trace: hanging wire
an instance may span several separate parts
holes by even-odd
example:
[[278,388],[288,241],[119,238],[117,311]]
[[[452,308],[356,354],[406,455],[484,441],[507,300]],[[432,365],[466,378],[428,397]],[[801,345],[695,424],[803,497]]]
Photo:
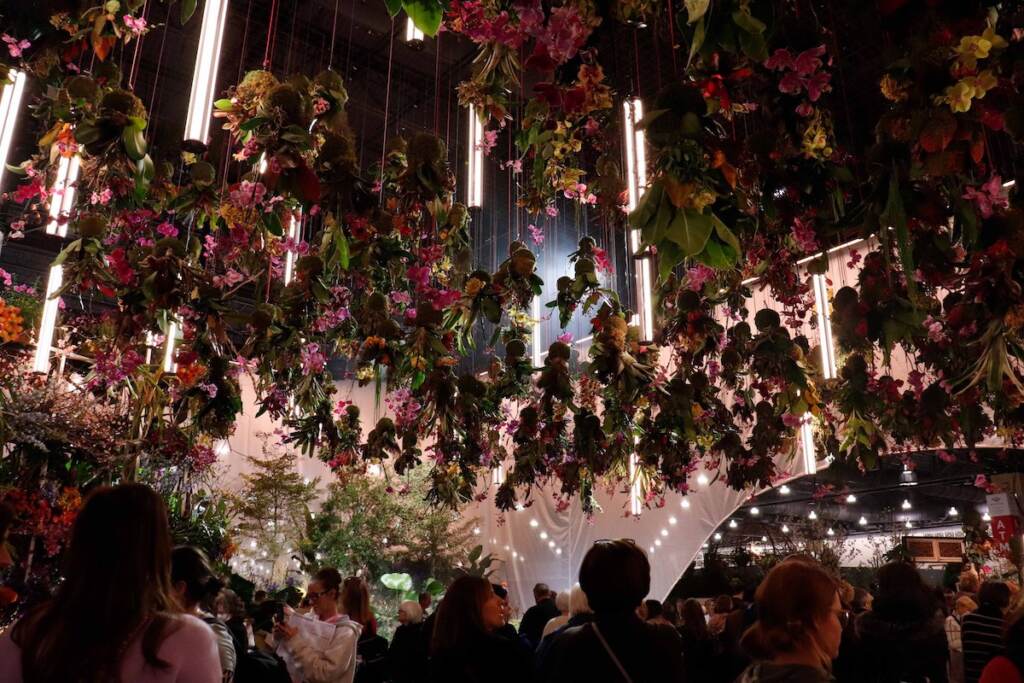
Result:
[[[135,84],[137,78],[138,72],[139,57],[145,36],[145,32],[137,37],[128,79],[128,89],[134,92]],[[142,17],[144,21],[148,21],[149,9],[148,0],[143,5]]]
[[332,27],[331,40],[328,64],[328,68],[334,69],[333,68],[337,30],[337,24],[340,4],[340,0],[335,0],[335,4]]
[[[151,142],[155,139],[155,131],[159,120],[156,116],[155,105],[161,73],[161,68],[168,31],[164,29],[154,75],[153,89],[150,98],[148,109],[151,125],[147,126],[147,131],[148,141]],[[171,6],[168,4],[167,14],[165,25],[169,23],[171,10]]]
[[278,0],[272,0],[267,30],[267,35],[263,60],[263,68],[270,71],[273,57],[273,48],[275,40],[276,26],[278,10]]
[[[391,88],[395,27],[395,22],[392,16],[391,23],[391,27],[389,33],[389,50],[384,112],[382,148],[380,172],[382,181],[384,168],[386,159],[388,124]],[[383,182],[381,182],[381,188],[379,200],[383,204],[384,193],[383,188]]]

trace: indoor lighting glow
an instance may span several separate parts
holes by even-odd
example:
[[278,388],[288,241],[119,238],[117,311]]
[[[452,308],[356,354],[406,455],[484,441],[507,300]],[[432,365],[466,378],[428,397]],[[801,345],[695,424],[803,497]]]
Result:
[[719,541],[723,538],[722,537],[721,533],[718,533],[716,532],[713,537],[715,541]]
[[163,372],[170,373],[176,372],[176,364],[174,361],[174,351],[178,332],[178,328],[176,322],[168,322],[166,337],[164,358],[163,365]]
[[474,527],[473,532],[474,535],[480,535],[481,531],[479,527]]
[[76,154],[69,158],[61,156],[58,165],[57,174],[51,189],[51,198],[49,210],[50,219],[45,230],[47,235],[56,235],[64,238],[67,234],[67,219],[73,206],[77,191],[76,184],[80,166],[80,157]]
[[653,545],[651,546],[649,546],[649,553],[652,554],[655,552],[655,549]]
[[216,84],[223,33],[227,14],[228,0],[206,0],[185,126],[184,139],[206,143],[208,135]]
[[738,523],[733,519],[734,520],[730,520],[728,525],[730,529],[735,529],[738,527]]
[[831,379],[837,376],[835,353],[832,334],[827,283],[825,275],[815,274],[812,278],[814,289],[815,304],[821,354],[821,365],[824,378]]
[[991,521],[991,517],[988,511],[986,511],[983,515],[982,517],[982,521],[989,522]]
[[[298,243],[301,226],[301,211],[298,217],[292,213],[289,219],[289,223],[287,233],[287,238],[293,243]],[[289,285],[293,278],[293,274],[295,259],[295,253],[292,249],[288,249],[285,253],[284,285]]]
[[858,524],[862,526],[866,526],[868,523],[868,521],[865,516],[861,516],[858,521]]
[[532,313],[532,330],[531,335],[532,361],[534,368],[539,368],[543,366],[543,360],[541,336],[541,305],[539,296],[534,296],[531,303]]
[[767,536],[762,536],[761,539],[762,542],[767,542],[768,540]]
[[660,532],[661,536],[666,537],[668,536],[668,530],[663,528]]
[[8,73],[8,84],[4,86],[0,98],[0,182],[2,180],[13,135],[18,112],[20,107],[26,81],[26,77],[23,72],[11,69]]
[[[627,208],[630,212],[635,209],[647,186],[646,144],[644,131],[636,129],[636,124],[643,118],[643,106],[641,98],[632,98],[623,102],[624,112],[624,134],[627,174]],[[636,264],[637,296],[637,312],[631,322],[639,326],[642,340],[647,341],[653,339],[653,297],[652,292],[653,280],[650,258],[635,258],[641,247],[641,232],[637,229],[630,229],[630,248]]]
[[640,516],[642,509],[642,494],[640,482],[638,474],[638,458],[635,452],[630,454],[629,462],[630,500],[630,511],[633,516]]
[[846,498],[846,503],[852,504],[857,502],[857,498],[854,494],[850,493]]
[[904,499],[900,507],[904,510],[910,510],[912,507],[912,505],[908,499]]
[[531,528],[536,528],[540,525],[537,519],[531,519],[530,524]]
[[555,551],[556,555],[561,555],[562,553],[562,549],[557,547]]
[[684,498],[685,499],[682,499],[680,504],[681,508],[685,509],[689,509],[691,505],[688,499]]
[[660,539],[656,539],[654,542],[654,545],[658,547],[661,547],[662,543]]
[[670,525],[674,525],[677,524],[677,518],[673,516],[671,516],[668,521]]
[[543,532],[543,530],[539,535],[540,539],[542,540],[546,540],[548,539],[548,535],[547,532]]
[[801,450],[804,462],[805,473],[810,475],[815,474],[817,470],[816,462],[816,455],[812,428],[809,415],[802,420],[800,430],[801,446]]
[[948,515],[952,517],[957,517],[959,513],[957,508],[955,506],[951,506],[948,512]]
[[912,524],[910,520],[907,520],[905,523],[905,528],[910,529],[912,528]]
[[415,42],[422,42],[424,39],[424,33],[416,27],[411,17],[407,18],[405,38],[406,42],[412,43]]
[[760,513],[759,508],[755,506],[755,507],[750,508],[750,511],[749,511],[752,516],[758,516]]
[[779,492],[783,495],[789,495],[791,491],[788,485],[783,484],[779,489]]
[[61,265],[57,265],[50,268],[46,292],[46,297],[41,316],[40,326],[33,367],[34,372],[44,373],[48,372],[50,365],[50,355],[60,300],[52,295],[61,288],[63,277],[63,269]]
[[811,510],[808,515],[808,519],[812,520],[816,520],[818,518],[816,512],[813,510]]
[[554,549],[555,545],[556,545],[554,541],[553,540],[548,542],[548,547],[552,549]]
[[505,479],[505,472],[502,464],[498,463],[496,467],[492,471],[492,482],[495,486],[499,486],[504,483]]
[[697,483],[702,486],[707,485],[709,481],[708,477],[702,472],[697,478]]
[[835,534],[834,530],[831,528],[829,528],[826,533],[827,533],[828,536],[834,536]]
[[790,531],[789,527],[788,526],[784,524],[781,529],[782,532],[785,533],[789,533]]
[[478,208],[482,206],[483,183],[483,152],[481,146],[483,142],[483,125],[473,105],[468,107],[469,115],[469,135],[467,139],[469,146],[467,172],[467,198],[466,205],[471,208]]

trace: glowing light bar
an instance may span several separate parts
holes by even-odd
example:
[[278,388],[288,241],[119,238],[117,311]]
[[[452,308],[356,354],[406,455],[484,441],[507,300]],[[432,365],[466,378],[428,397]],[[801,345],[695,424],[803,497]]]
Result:
[[4,86],[0,98],[0,183],[2,181],[8,154],[12,140],[18,112],[20,107],[26,81],[26,76],[22,71],[10,70],[8,78],[11,82]]
[[[643,118],[643,105],[639,97],[624,101],[624,132],[626,157],[628,210],[633,211],[637,206],[648,184],[646,154],[646,144],[644,130],[636,130],[636,124]],[[642,339],[648,341],[653,340],[653,278],[649,258],[634,259],[636,264],[637,306],[638,311],[632,322],[639,326]],[[641,230],[630,229],[630,247],[634,257],[641,250]]]
[[[287,249],[285,255],[285,261],[284,282],[287,287],[293,279],[293,274],[295,259],[295,252],[291,249]],[[294,213],[290,216],[287,237],[292,242],[298,242],[301,226],[301,215],[297,219]]]
[[46,234],[62,237],[67,236],[67,219],[74,204],[77,190],[76,186],[80,165],[80,158],[77,154],[69,158],[61,156],[58,165],[57,174],[51,189],[51,197],[49,211],[50,220],[46,227]]
[[187,114],[184,136],[185,140],[194,140],[205,143],[208,136],[220,56],[222,39],[227,15],[228,0],[206,0]]
[[467,174],[467,207],[478,208],[482,206],[483,184],[483,152],[481,146],[484,138],[483,125],[473,105],[469,105],[469,135],[467,139],[469,146]]
[[492,471],[492,482],[494,486],[499,486],[504,483],[505,479],[505,471],[503,465],[499,462],[496,467]]
[[405,40],[410,43],[424,40],[424,33],[417,28],[411,18],[407,18]]
[[50,355],[60,301],[54,294],[61,288],[63,279],[63,269],[61,265],[51,267],[47,284],[45,301],[42,312],[33,367],[34,372],[48,373],[50,365]]
[[177,365],[174,361],[174,353],[178,329],[177,323],[169,321],[167,327],[163,365],[164,372],[171,373],[176,372]]
[[535,368],[543,366],[543,358],[541,336],[541,316],[540,297],[534,296],[532,302],[532,316],[533,320],[531,337],[532,357],[532,363]]
[[821,355],[821,365],[824,379],[836,378],[837,374],[835,351],[832,334],[827,283],[824,275],[816,274],[812,276]]
[[803,420],[800,429],[801,448],[804,464],[805,474],[815,474],[817,470],[817,462],[813,436],[813,432],[809,416]]
[[629,463],[630,499],[630,513],[634,516],[639,516],[642,511],[642,494],[641,485],[639,477],[639,466],[638,457],[635,452],[630,454]]

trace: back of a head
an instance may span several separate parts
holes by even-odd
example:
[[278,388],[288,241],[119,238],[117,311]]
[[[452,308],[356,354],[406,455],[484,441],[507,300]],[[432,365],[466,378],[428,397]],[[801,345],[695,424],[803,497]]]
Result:
[[423,618],[423,611],[418,601],[406,600],[400,604],[399,609],[406,613],[411,624],[418,624],[422,622]]
[[342,585],[341,594],[341,607],[343,612],[348,615],[350,619],[359,623],[365,628],[369,626],[373,619],[370,603],[368,585],[361,577],[352,576],[345,579]]
[[582,614],[588,614],[592,612],[586,594],[580,585],[574,585],[570,592],[570,616],[576,616]]
[[733,610],[733,600],[731,596],[723,594],[715,598],[714,609],[715,614],[727,614]]
[[556,606],[560,612],[567,613],[570,608],[570,591],[564,590],[558,592],[555,601]]
[[883,616],[909,621],[927,618],[933,613],[933,599],[919,572],[911,563],[895,561],[887,564],[880,568],[877,575],[878,591],[874,604],[874,611]]
[[223,582],[215,576],[203,551],[192,546],[179,546],[173,550],[171,558],[171,580],[176,585],[182,583],[185,589],[185,604],[181,606],[189,610],[198,604],[209,610],[212,602],[224,587]]
[[662,616],[664,611],[662,603],[660,601],[653,599],[649,599],[644,601],[647,613],[647,619],[653,619]]
[[472,646],[487,630],[483,621],[483,606],[494,592],[490,583],[485,579],[478,577],[462,576],[451,584],[437,608],[431,646],[432,653],[438,653]]
[[124,646],[144,621],[150,621],[142,635],[143,654],[148,664],[156,667],[165,666],[156,653],[162,640],[167,614],[179,611],[171,589],[170,572],[171,544],[166,509],[160,496],[144,484],[129,484],[94,490],[78,513],[64,558],[64,580],[53,599],[20,621],[11,636],[21,646],[24,680],[93,680],[117,677]]
[[989,581],[985,581],[981,586],[978,592],[978,601],[979,608],[991,611],[996,609],[1000,610],[1004,610],[1009,606],[1011,594],[1009,586],[1003,582]]
[[817,621],[828,615],[837,593],[835,580],[820,566],[801,561],[785,561],[772,568],[756,592],[758,620],[742,637],[741,646],[754,659],[770,660],[781,654],[797,651],[809,642],[810,636],[817,627]]
[[681,613],[682,625],[683,629],[692,636],[700,639],[707,638],[709,634],[704,610],[699,600],[692,598],[688,598],[683,604]]
[[219,598],[220,610],[230,618],[244,618],[246,614],[244,601],[238,596],[236,592],[230,589],[225,589],[221,591]]
[[859,612],[867,610],[872,597],[868,590],[858,586],[854,591],[854,595],[852,605],[853,610]]
[[551,591],[547,584],[543,583],[537,583],[533,589],[533,595],[537,603],[545,599],[549,599]]
[[1005,627],[1004,635],[1005,655],[1010,658],[1017,667],[1019,671],[1024,671],[1024,607],[1018,607],[1014,612],[1007,616]]
[[644,552],[630,540],[620,539],[595,543],[584,557],[579,573],[579,582],[586,594],[592,610],[599,615],[631,612],[638,607],[650,590],[650,565]]

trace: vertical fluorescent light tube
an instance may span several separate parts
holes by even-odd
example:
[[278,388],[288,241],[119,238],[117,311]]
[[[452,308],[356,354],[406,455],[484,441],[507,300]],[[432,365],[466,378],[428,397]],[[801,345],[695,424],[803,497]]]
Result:
[[410,16],[407,20],[405,38],[406,42],[424,41],[424,33],[417,28]]
[[635,452],[630,454],[629,462],[630,500],[630,511],[633,516],[639,516],[642,511],[642,493],[639,478],[639,468],[638,457]]
[[492,482],[494,486],[499,486],[504,483],[505,479],[505,471],[503,465],[499,462],[496,467],[492,471]]
[[208,136],[220,56],[223,33],[227,14],[228,0],[206,0],[205,5],[184,134],[185,140],[194,140],[205,143]]
[[10,83],[4,86],[0,98],[0,185],[1,185],[8,155],[13,136],[14,129],[24,90],[26,77],[23,72],[15,70],[9,70],[9,77]]
[[74,204],[77,189],[75,185],[79,173],[80,157],[76,154],[69,158],[61,155],[58,165],[57,174],[51,189],[51,196],[49,210],[50,219],[46,227],[46,234],[62,237],[67,236],[67,219]]
[[59,297],[52,296],[62,287],[63,269],[61,265],[51,266],[47,284],[45,301],[42,312],[33,367],[34,372],[47,373],[50,366],[50,355],[59,306]]
[[174,353],[177,335],[178,335],[178,324],[169,320],[167,327],[163,365],[164,372],[171,373],[176,372],[176,364],[174,361]]
[[534,296],[532,302],[532,316],[533,320],[531,337],[532,357],[532,362],[534,367],[541,367],[543,363],[542,354],[541,329],[541,310],[539,296]]
[[817,321],[819,332],[819,343],[821,351],[821,363],[824,379],[836,378],[837,372],[835,354],[832,333],[829,307],[827,283],[824,275],[814,274],[812,278],[813,282]]
[[481,147],[483,140],[483,125],[478,116],[474,105],[469,105],[469,132],[468,139],[469,149],[467,171],[467,207],[478,208],[482,206],[483,183],[482,179],[483,169],[483,153]]
[[[293,278],[293,274],[295,258],[295,252],[291,249],[287,249],[285,255],[284,285],[288,286]],[[287,235],[288,239],[293,242],[298,240],[301,223],[301,218],[297,219],[294,213],[290,216]]]
[[813,431],[809,415],[803,421],[800,428],[801,447],[805,470],[805,474],[815,474],[817,470],[817,464],[816,455],[813,437]]
[[[632,98],[624,102],[624,128],[627,174],[628,208],[630,212],[636,208],[647,187],[646,143],[644,131],[636,129],[636,124],[643,118],[643,107],[641,98]],[[632,323],[639,325],[642,339],[651,341],[654,335],[653,324],[653,282],[650,258],[634,259],[636,270],[638,311]],[[639,252],[641,245],[641,230],[630,229],[630,246],[633,255]]]

